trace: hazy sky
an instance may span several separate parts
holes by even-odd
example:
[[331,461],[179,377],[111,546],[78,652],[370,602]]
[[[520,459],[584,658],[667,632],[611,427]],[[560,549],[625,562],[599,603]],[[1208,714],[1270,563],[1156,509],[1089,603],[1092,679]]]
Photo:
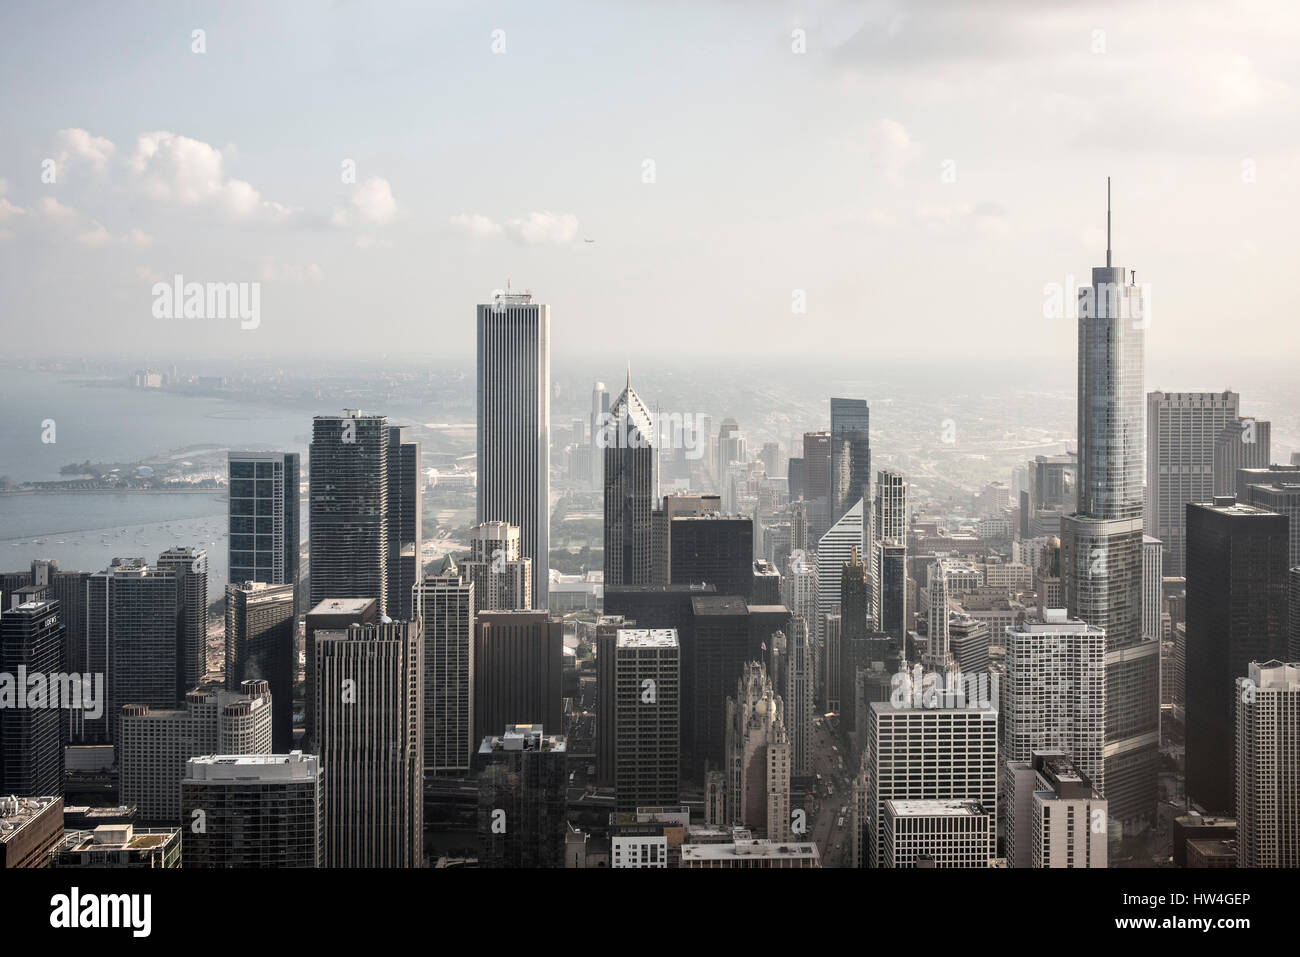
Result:
[[[473,307],[510,279],[552,305],[553,351],[604,356],[706,349],[845,357],[1073,357],[1075,322],[1044,317],[1045,285],[1083,280],[1105,258],[1105,175],[1114,176],[1115,259],[1152,287],[1148,352],[1165,357],[1296,358],[1295,229],[1300,211],[1300,4],[1111,2],[654,3],[15,3],[0,7],[0,315],[7,354],[88,352],[175,357],[403,352],[473,354]],[[194,282],[261,282],[260,326],[243,331],[235,319],[156,319],[152,284],[179,274]],[[1165,387],[1221,387],[1197,380]]]

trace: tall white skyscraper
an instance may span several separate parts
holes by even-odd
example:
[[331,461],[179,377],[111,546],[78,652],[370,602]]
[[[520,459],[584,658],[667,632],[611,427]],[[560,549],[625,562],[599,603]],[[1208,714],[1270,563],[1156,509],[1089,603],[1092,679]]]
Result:
[[487,522],[470,529],[470,558],[459,565],[460,574],[475,585],[475,610],[524,610],[533,608],[532,595],[531,559],[521,557],[519,528],[504,522]]
[[[863,841],[860,860],[873,867],[883,866],[886,801],[915,800],[953,800],[977,802],[996,821],[998,792],[997,707],[896,707],[892,702],[873,702],[868,709],[865,761],[858,784],[863,798],[858,815],[862,833],[855,837]],[[987,829],[986,860],[995,857],[995,829]]]
[[1300,834],[1295,823],[1300,820],[1300,663],[1285,663],[1275,660],[1264,663],[1250,662],[1247,676],[1236,680],[1236,795],[1238,868],[1300,866]]
[[1006,666],[1002,751],[1005,761],[1028,761],[1037,751],[1058,750],[1067,755],[1100,791],[1104,781],[1106,632],[1076,619],[1068,619],[1063,609],[1046,609],[1043,621],[1026,621],[1005,629]]
[[1161,635],[1161,619],[1163,584],[1163,543],[1158,539],[1144,535],[1143,544],[1142,589],[1142,638],[1147,639],[1159,639]]
[[1006,815],[1006,856],[1008,866],[1014,868],[1106,868],[1108,863],[1107,804],[1087,777],[1060,751],[1035,751],[1028,760],[1008,762],[1009,782]]
[[843,565],[850,559],[855,547],[860,555],[864,553],[864,508],[862,500],[858,500],[825,534],[818,543],[816,554],[816,577],[817,599],[816,632],[815,637],[818,648],[824,651],[825,639],[823,620],[840,602]]
[[519,527],[522,556],[532,560],[534,606],[547,608],[549,593],[550,306],[533,302],[532,294],[498,293],[492,303],[477,306],[477,494],[476,523],[502,521]]

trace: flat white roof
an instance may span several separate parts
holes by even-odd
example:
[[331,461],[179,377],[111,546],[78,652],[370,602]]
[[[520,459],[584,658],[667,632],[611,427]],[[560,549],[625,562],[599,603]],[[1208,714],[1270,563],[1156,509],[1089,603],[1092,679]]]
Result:
[[619,629],[617,633],[617,647],[640,648],[678,648],[678,638],[676,629]]

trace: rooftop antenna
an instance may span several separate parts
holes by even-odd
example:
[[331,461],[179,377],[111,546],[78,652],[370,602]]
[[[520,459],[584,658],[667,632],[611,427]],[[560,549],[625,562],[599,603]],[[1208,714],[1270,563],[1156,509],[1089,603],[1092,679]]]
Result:
[[1108,175],[1107,182],[1107,243],[1106,264],[1107,268],[1111,268],[1111,179]]
[[626,389],[630,391],[630,358],[627,361],[627,370]]

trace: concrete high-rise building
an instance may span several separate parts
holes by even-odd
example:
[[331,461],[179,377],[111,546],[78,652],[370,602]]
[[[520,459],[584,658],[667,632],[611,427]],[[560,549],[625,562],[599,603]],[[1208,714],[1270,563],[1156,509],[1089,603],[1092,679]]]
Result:
[[79,693],[76,701],[65,701],[63,695],[76,689],[58,677],[64,670],[64,630],[57,600],[30,601],[0,612],[0,674],[10,686],[5,696],[8,700],[0,708],[0,795],[62,795],[64,791],[64,759],[62,731],[64,709],[85,704]]
[[491,303],[477,306],[477,490],[476,523],[503,521],[520,528],[521,557],[532,559],[532,600],[537,608],[548,608],[549,594],[550,306],[534,302],[531,294],[497,293]]
[[679,801],[680,729],[680,647],[675,630],[620,629],[617,633],[615,652],[614,699],[616,808],[620,811],[633,811],[642,806],[665,806]]
[[213,687],[196,688],[186,695],[181,709],[156,710],[144,705],[128,704],[122,708],[117,752],[121,804],[136,807],[139,822],[172,826],[180,823],[179,785],[189,758],[213,754],[264,754],[272,752],[273,699],[266,681],[248,681],[236,693]]
[[326,598],[310,610],[305,616],[304,643],[304,705],[305,741],[309,750],[316,751],[315,722],[317,709],[315,647],[315,635],[318,630],[330,629],[334,630],[345,629],[354,624],[363,625],[376,623],[379,619],[378,598]]
[[346,409],[340,416],[315,416],[309,459],[309,564],[311,608],[332,596],[377,599],[379,614],[388,614],[390,561],[390,500],[391,432],[386,417]]
[[1162,540],[1166,550],[1166,574],[1179,578],[1185,574],[1185,516],[1188,503],[1211,501],[1215,493],[1215,444],[1227,426],[1238,420],[1239,396],[1234,392],[1189,392],[1169,393],[1154,391],[1146,396],[1146,466],[1148,497],[1145,519],[1145,534]]
[[292,584],[275,585],[257,582],[229,583],[226,588],[225,655],[226,690],[238,691],[246,680],[262,679],[268,683],[272,697],[272,749],[279,754],[289,753],[293,743],[293,705],[297,668],[297,632],[294,614],[294,588]]
[[1108,205],[1107,265],[1092,268],[1091,284],[1078,290],[1078,512],[1061,518],[1062,589],[1068,614],[1106,632],[1107,640],[1107,750],[1104,791],[1110,815],[1130,831],[1141,831],[1154,817],[1157,798],[1159,703],[1159,641],[1142,639],[1142,575],[1144,438],[1144,351],[1146,316],[1142,291],[1129,269],[1111,264]]
[[604,582],[613,585],[639,585],[652,583],[652,512],[656,506],[658,455],[654,425],[649,408],[631,386],[629,372],[628,385],[615,401],[610,412],[603,422],[599,443],[602,450],[604,502]]
[[1275,661],[1249,663],[1246,675],[1235,681],[1235,787],[1237,827],[1237,867],[1289,868],[1300,866],[1300,836],[1295,825],[1300,819],[1300,664]]
[[416,584],[414,598],[415,614],[423,629],[423,669],[424,773],[428,775],[470,772],[475,747],[473,730],[475,669],[474,624],[477,590],[475,583],[450,572],[443,575],[426,577]]
[[474,673],[474,734],[487,729],[516,724],[531,724],[554,727],[562,727],[563,691],[563,623],[552,619],[545,610],[478,613],[475,624]]
[[199,756],[189,760],[180,784],[181,820],[184,824],[184,868],[316,868],[324,865],[324,776],[318,757],[295,751],[289,753]]
[[1026,621],[1005,630],[1005,690],[1003,695],[1001,752],[1005,761],[1029,761],[1036,751],[1058,750],[1067,756],[1099,790],[1104,782],[1106,691],[1106,636],[1103,630],[1081,621],[1068,619],[1064,610],[1048,610],[1043,621]]
[[871,466],[869,424],[869,410],[866,399],[830,398],[830,453],[829,476],[831,496],[831,521],[835,522],[858,500],[871,501]]
[[949,586],[943,560],[929,563],[927,570],[927,593],[928,599],[927,616],[928,638],[926,656],[926,661],[930,667],[941,670],[947,667],[949,660]]
[[[949,800],[976,801],[996,821],[998,792],[997,708],[979,706],[947,708],[895,707],[891,702],[873,702],[867,710],[867,738],[862,779],[863,804],[860,861],[875,868],[884,865],[885,843],[885,802],[904,800]],[[988,829],[987,860],[995,857],[995,832]]]
[[[875,499],[869,505],[870,512],[866,540],[871,545],[870,558],[872,579],[875,585],[872,610],[874,619],[880,631],[889,631],[883,624],[882,593],[881,584],[883,573],[880,563],[887,551],[876,546],[883,545],[898,546],[887,553],[896,558],[900,553],[906,560],[908,536],[908,483],[901,472],[886,469],[878,472]],[[895,617],[906,612],[896,609]]]
[[727,699],[725,783],[728,824],[735,827],[744,827],[775,841],[791,840],[790,775],[790,741],[786,730],[783,699],[774,690],[765,666],[760,662],[748,662],[737,683],[735,696]]
[[206,550],[189,547],[174,547],[160,554],[156,567],[161,571],[169,572],[177,577],[179,606],[176,693],[177,699],[202,682],[207,674],[206,642],[208,597],[208,560]]
[[548,734],[540,724],[509,724],[502,734],[485,736],[478,751],[479,783],[479,803],[480,865],[491,868],[562,868],[565,861],[566,826],[567,742],[563,735]]
[[181,697],[176,694],[181,665],[180,645],[182,612],[179,580],[175,575],[148,565],[143,558],[119,558],[106,570],[89,576],[87,588],[87,671],[105,675],[109,701],[102,717],[94,720],[84,712],[72,714],[74,722],[82,718],[82,740],[115,741],[121,707],[128,703],[163,709],[174,709]]
[[131,824],[117,825],[101,825],[91,830],[65,831],[62,841],[53,850],[51,856],[52,866],[56,868],[116,868],[161,869],[180,868],[182,864],[182,830],[176,827],[150,829],[138,828]]
[[861,560],[859,548],[853,547],[849,558],[842,567],[840,597],[840,633],[836,659],[833,669],[835,676],[833,684],[829,676],[826,691],[829,711],[841,712],[854,693],[855,674],[848,662],[847,650],[853,642],[865,638],[871,630],[869,616],[870,594],[870,581],[866,564]]
[[1014,868],[1106,868],[1108,863],[1108,805],[1084,773],[1060,751],[1035,750],[1027,760],[1011,760],[1008,765],[1009,788],[1006,815],[1006,857],[1008,866]]
[[827,503],[827,511],[825,519],[829,524],[829,511],[831,452],[830,431],[823,430],[804,434],[803,439],[804,478],[803,483],[804,498],[810,501],[821,500]]
[[300,457],[297,452],[228,452],[229,532],[229,582],[255,581],[275,585],[289,584],[295,589],[295,618],[299,607],[296,598],[300,569],[301,538],[299,498],[300,482]]
[[316,735],[325,781],[325,867],[422,867],[423,859],[423,637],[420,621],[396,622],[385,619],[377,623],[316,631]]
[[1238,495],[1236,486],[1238,469],[1247,468],[1266,468],[1271,462],[1271,422],[1250,418],[1237,418],[1228,423],[1216,438],[1213,453],[1214,495]]
[[409,427],[389,426],[388,499],[388,567],[387,576],[388,598],[385,604],[385,613],[391,617],[406,620],[412,617],[412,589],[422,576],[422,444],[413,439]]
[[475,610],[524,610],[533,608],[531,559],[521,557],[519,529],[504,522],[489,522],[471,527],[470,535],[470,558],[459,565],[460,574],[475,587]]
[[1214,504],[1192,504],[1187,507],[1186,660],[1186,789],[1188,797],[1212,814],[1232,814],[1235,795],[1232,775],[1233,681],[1245,674],[1250,663],[1279,659],[1287,655],[1287,566],[1288,530],[1286,517],[1251,506],[1236,504],[1232,497],[1219,497]]
[[1077,510],[1076,484],[1077,476],[1077,454],[1069,453],[1055,456],[1037,456],[1026,465],[1026,489],[1019,495],[1021,539],[1060,535],[1060,518]]
[[958,799],[940,800],[887,799],[883,805],[883,831],[884,843],[880,866],[886,868],[950,867],[987,868],[990,863],[991,834],[996,831],[996,821],[979,802]]

